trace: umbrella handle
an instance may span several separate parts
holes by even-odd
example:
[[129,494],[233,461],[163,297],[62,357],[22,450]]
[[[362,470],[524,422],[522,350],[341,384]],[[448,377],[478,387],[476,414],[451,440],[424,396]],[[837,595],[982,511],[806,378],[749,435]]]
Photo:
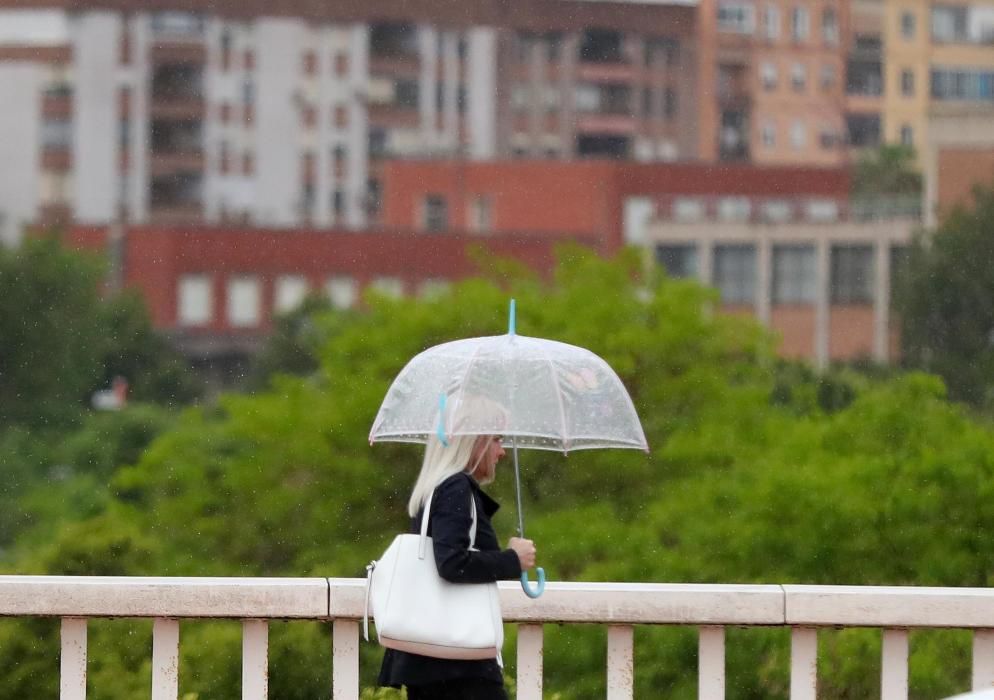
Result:
[[533,599],[540,597],[544,591],[546,579],[543,567],[537,567],[536,570],[537,575],[536,588],[532,589],[529,579],[529,575],[527,571],[521,572],[521,583],[522,589],[527,596]]

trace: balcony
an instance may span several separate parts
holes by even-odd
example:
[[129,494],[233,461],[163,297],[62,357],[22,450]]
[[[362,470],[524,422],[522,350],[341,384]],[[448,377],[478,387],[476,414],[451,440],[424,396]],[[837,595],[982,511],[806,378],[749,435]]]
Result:
[[[543,695],[543,624],[599,624],[607,627],[606,680],[608,699],[633,698],[634,625],[698,626],[698,698],[719,700],[725,696],[725,628],[761,626],[791,629],[790,698],[807,700],[817,697],[818,629],[846,627],[877,628],[882,632],[881,697],[887,700],[909,697],[909,630],[955,628],[973,631],[972,688],[994,686],[994,590],[970,588],[604,583],[549,583],[543,596],[535,601],[526,598],[515,581],[499,584],[505,623],[517,624],[517,698],[535,700]],[[261,700],[268,697],[268,620],[309,620],[332,624],[332,697],[336,700],[356,700],[359,695],[359,652],[365,588],[364,579],[286,578],[171,578],[0,576],[0,615],[8,617],[61,617],[61,700],[83,700],[87,684],[87,620],[104,616],[153,619],[151,694],[155,700],[173,700],[179,696],[179,620],[242,619],[242,699]]]

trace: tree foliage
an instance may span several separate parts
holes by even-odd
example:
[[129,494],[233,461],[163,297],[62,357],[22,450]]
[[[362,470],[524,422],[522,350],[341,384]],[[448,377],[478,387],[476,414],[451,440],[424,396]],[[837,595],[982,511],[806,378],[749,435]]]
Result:
[[[646,275],[631,256],[607,263],[578,248],[567,248],[550,284],[498,265],[491,278],[465,281],[446,294],[423,300],[368,297],[364,311],[347,316],[329,309],[311,319],[323,339],[314,373],[278,376],[258,395],[224,395],[216,406],[191,407],[139,454],[122,455],[98,508],[38,537],[28,527],[8,569],[22,573],[114,573],[144,575],[357,576],[407,524],[404,505],[421,458],[416,446],[367,443],[368,429],[390,381],[412,355],[441,341],[504,332],[508,297],[518,298],[518,332],[579,344],[599,353],[618,371],[633,397],[653,452],[521,453],[527,533],[537,541],[543,565],[553,580],[958,585],[986,586],[994,569],[994,547],[984,535],[994,527],[994,434],[946,399],[942,381],[923,374],[867,379],[840,373],[827,378],[775,360],[771,337],[753,321],[714,313],[715,294],[689,281]],[[327,697],[331,630],[322,623],[273,624],[270,683],[274,698]],[[636,697],[696,698],[696,633],[692,629],[639,626],[636,632]],[[240,657],[237,624],[190,622],[182,629],[181,696],[237,697]],[[605,631],[592,625],[546,628],[546,689],[565,698],[603,698]],[[789,633],[785,630],[728,630],[729,697],[788,698]],[[822,632],[821,689],[825,698],[867,697],[878,691],[879,632]],[[96,698],[128,698],[147,685],[148,630],[142,626],[127,633],[95,622],[90,662],[102,671]],[[15,697],[29,697],[52,678],[55,640],[36,620],[0,625],[0,679]],[[967,686],[969,651],[963,635],[913,637],[911,682],[913,697],[935,697]],[[494,520],[498,531],[513,532],[513,481],[506,470],[492,489],[507,506]],[[362,647],[363,697],[399,697],[371,688],[381,651],[365,643]],[[513,629],[504,656],[513,661]]]
[[97,258],[62,248],[56,237],[27,239],[17,250],[0,247],[0,393],[0,427],[16,424],[31,427],[64,427],[78,419],[93,391],[106,387],[115,375],[125,376],[135,399],[180,404],[193,397],[195,384],[183,362],[152,329],[146,311],[136,295],[127,294],[104,301],[100,294],[103,266]]
[[897,302],[901,314],[903,351],[907,363],[942,376],[948,385],[951,397],[979,407],[994,408],[994,234],[994,189],[976,189],[973,209],[959,208],[949,215],[935,233],[916,240],[910,251],[908,266]]

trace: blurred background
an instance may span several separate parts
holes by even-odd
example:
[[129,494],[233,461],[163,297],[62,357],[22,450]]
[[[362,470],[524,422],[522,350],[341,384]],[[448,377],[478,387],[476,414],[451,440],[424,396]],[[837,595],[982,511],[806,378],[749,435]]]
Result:
[[[530,455],[525,484],[533,536],[552,580],[989,586],[994,568],[994,110],[994,3],[990,0],[270,0],[0,0],[0,572],[112,575],[357,576],[406,522],[403,507],[421,459],[416,447],[367,445],[367,430],[391,378],[421,349],[453,338],[504,333],[509,297],[518,297],[518,332],[581,344],[606,358],[628,385],[653,454]],[[93,698],[139,698],[148,688],[150,625],[117,621],[91,624],[90,671]],[[57,688],[58,621],[0,621],[0,697],[41,697]],[[272,697],[311,698],[328,694],[330,646],[327,624],[272,626]],[[222,622],[185,627],[180,681],[184,699],[237,696],[240,629]],[[730,630],[728,697],[787,698],[790,649],[786,630]],[[696,697],[694,630],[639,628],[636,633],[636,697]],[[821,631],[820,691],[826,698],[863,698],[879,692],[879,631]],[[563,698],[604,697],[603,629],[547,632],[546,687]],[[941,630],[911,634],[911,696],[930,699],[967,687],[970,636]],[[365,644],[362,669],[368,698],[380,651]],[[494,488],[507,504],[514,500],[505,480]],[[497,530],[511,535],[511,508]]]

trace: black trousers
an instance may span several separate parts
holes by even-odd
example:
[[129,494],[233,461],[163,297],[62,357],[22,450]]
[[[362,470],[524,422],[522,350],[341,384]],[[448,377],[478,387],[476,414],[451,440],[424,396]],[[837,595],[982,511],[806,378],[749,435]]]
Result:
[[460,679],[424,685],[406,685],[408,700],[509,700],[503,684],[488,680],[476,679]]

